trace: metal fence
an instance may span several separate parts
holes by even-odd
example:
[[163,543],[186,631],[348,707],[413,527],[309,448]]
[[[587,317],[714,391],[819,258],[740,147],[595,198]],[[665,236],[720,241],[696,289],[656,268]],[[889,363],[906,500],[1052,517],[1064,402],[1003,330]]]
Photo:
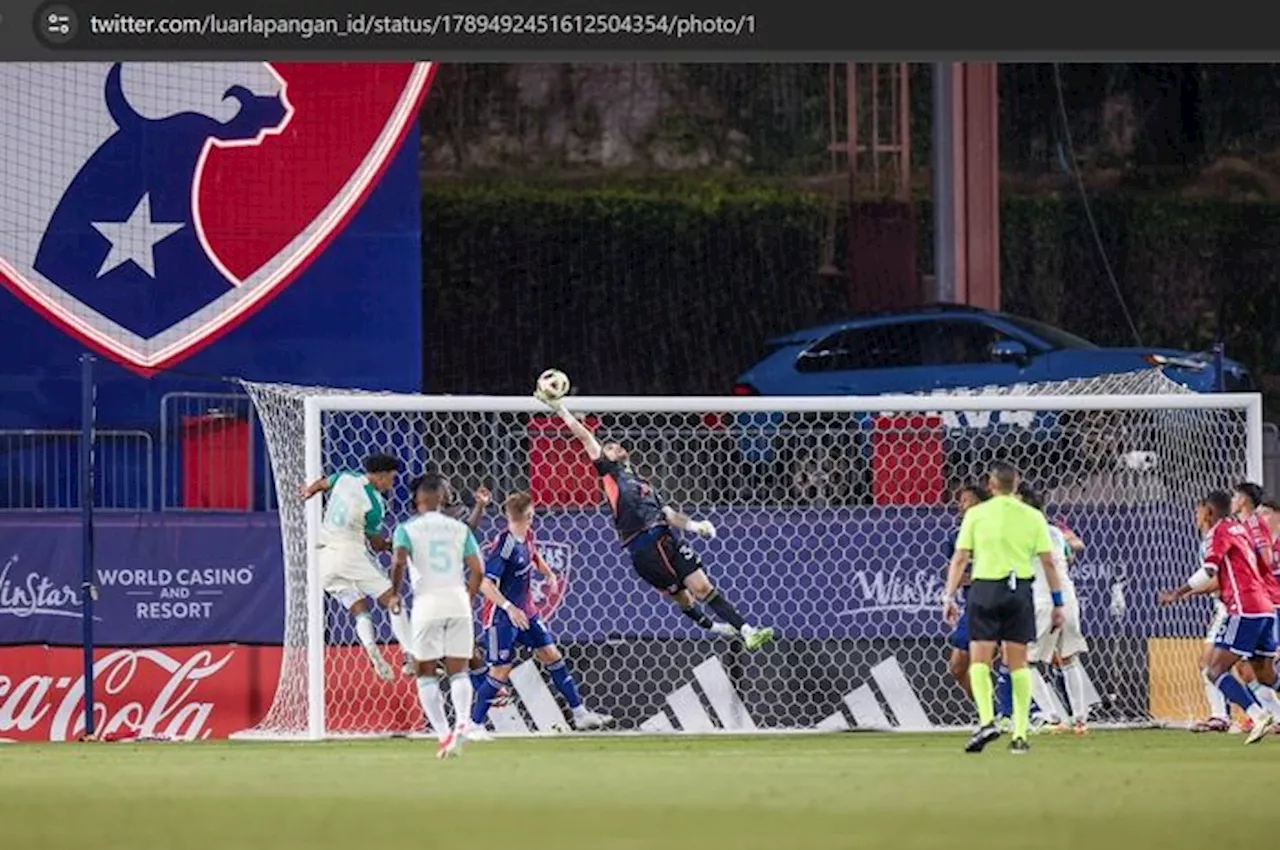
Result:
[[[79,452],[81,433],[77,430],[0,430],[0,510],[72,510],[81,507]],[[154,451],[151,435],[143,431],[121,431],[103,430],[95,434],[95,505],[102,510],[150,511],[154,507],[153,492]]]

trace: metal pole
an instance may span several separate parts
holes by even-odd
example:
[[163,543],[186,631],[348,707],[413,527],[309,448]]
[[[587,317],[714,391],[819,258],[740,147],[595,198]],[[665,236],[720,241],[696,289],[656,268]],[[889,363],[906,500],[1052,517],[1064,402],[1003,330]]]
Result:
[[938,62],[933,67],[932,141],[933,149],[932,189],[934,210],[934,254],[935,300],[939,302],[952,302],[956,301],[955,258],[955,177],[953,141],[953,65],[949,62]]
[[83,642],[84,718],[85,737],[95,736],[94,639],[94,601],[97,593],[94,566],[94,527],[95,477],[94,470],[95,410],[94,357],[87,353],[81,355],[81,429],[79,451],[79,480],[82,532],[82,581],[81,586]]

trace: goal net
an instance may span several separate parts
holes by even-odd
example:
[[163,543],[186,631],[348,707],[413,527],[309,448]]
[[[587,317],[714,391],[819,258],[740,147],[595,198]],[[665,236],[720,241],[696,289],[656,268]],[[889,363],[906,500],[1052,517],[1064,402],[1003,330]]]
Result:
[[[614,715],[621,730],[704,732],[768,730],[927,729],[970,725],[973,710],[947,672],[947,631],[939,614],[947,545],[958,525],[952,494],[998,459],[1013,462],[1047,497],[1049,519],[1070,525],[1088,547],[1071,565],[1091,649],[1084,657],[1096,723],[1184,722],[1206,713],[1196,661],[1211,614],[1207,599],[1161,609],[1156,592],[1180,583],[1197,565],[1198,537],[1191,519],[1195,500],[1209,490],[1261,475],[1261,407],[1257,395],[1195,395],[1155,371],[1057,383],[912,396],[804,398],[571,398],[569,404],[597,434],[628,444],[637,465],[672,506],[718,526],[715,541],[692,540],[716,585],[752,622],[774,626],[779,639],[758,653],[700,631],[635,576],[614,533],[593,472],[576,441],[531,398],[391,395],[269,384],[246,384],[264,426],[278,491],[284,495],[322,474],[357,468],[374,451],[396,454],[407,467],[389,498],[388,526],[410,515],[408,479],[425,470],[443,471],[460,493],[484,485],[497,496],[478,537],[489,538],[501,527],[497,503],[512,490],[529,490],[539,510],[534,535],[560,580],[555,595],[536,587],[535,599],[591,708]],[[412,680],[379,681],[358,644],[352,617],[321,592],[312,555],[321,505],[282,497],[280,511],[287,579],[283,661],[274,701],[252,735],[309,737],[420,732],[426,729]],[[517,699],[489,719],[498,733],[543,733],[566,729],[568,713],[533,659],[522,659],[511,676]],[[1063,713],[1054,669],[1039,670],[1038,699],[1047,713]],[[377,622],[387,659],[398,667],[399,653],[385,619]]]

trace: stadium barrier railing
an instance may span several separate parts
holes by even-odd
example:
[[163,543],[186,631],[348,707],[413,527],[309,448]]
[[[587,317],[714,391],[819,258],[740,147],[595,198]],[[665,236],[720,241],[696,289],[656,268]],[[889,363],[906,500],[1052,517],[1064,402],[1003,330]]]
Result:
[[[79,443],[82,435],[79,430],[26,429],[22,430],[0,430],[0,510],[47,511],[75,510],[81,506],[79,482]],[[96,465],[95,504],[99,509],[109,511],[150,511],[154,508],[153,487],[154,452],[151,434],[140,430],[99,430],[96,435]]]

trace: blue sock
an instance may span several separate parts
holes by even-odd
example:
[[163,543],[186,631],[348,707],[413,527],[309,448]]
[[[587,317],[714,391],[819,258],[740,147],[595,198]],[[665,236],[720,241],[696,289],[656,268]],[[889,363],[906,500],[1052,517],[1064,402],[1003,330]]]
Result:
[[1229,671],[1220,675],[1215,682],[1216,686],[1230,702],[1234,703],[1246,711],[1259,704],[1255,696],[1237,679]]
[[582,700],[578,692],[576,684],[568,670],[564,658],[546,667],[547,672],[566,701],[571,710],[575,710],[582,706]]
[[1012,716],[1012,681],[1006,669],[1002,666],[997,670],[996,693],[996,700],[997,704],[996,713],[998,717],[1008,718]]
[[488,664],[476,670],[470,670],[469,673],[474,692],[478,694],[482,685],[488,674],[489,670]]
[[475,690],[475,695],[472,710],[472,723],[478,726],[483,725],[487,716],[490,705],[494,698],[505,683],[495,679],[491,676],[486,675],[480,685]]

